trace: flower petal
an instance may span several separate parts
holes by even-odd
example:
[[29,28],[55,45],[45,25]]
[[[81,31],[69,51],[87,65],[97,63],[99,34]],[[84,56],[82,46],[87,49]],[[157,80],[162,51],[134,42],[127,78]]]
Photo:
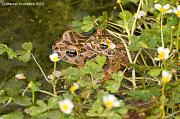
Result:
[[174,7],[173,11],[176,15],[177,13],[177,9],[175,8]]
[[172,75],[169,71],[163,70],[162,73],[162,77],[172,77]]
[[169,4],[167,4],[162,7],[167,10],[169,9]]
[[170,53],[170,52],[169,48],[165,48],[164,51],[166,53]]
[[162,47],[158,47],[157,49],[158,53],[161,52],[165,51],[164,50],[164,48]]
[[154,8],[158,10],[163,7],[159,4],[155,4],[154,7]]
[[154,60],[159,61],[160,59],[156,57],[155,59],[154,57]]
[[180,9],[180,5],[178,5],[177,8],[178,12]]
[[172,13],[174,11],[170,9],[165,12],[167,13]]
[[120,101],[115,101],[117,102],[114,102],[113,106],[115,107],[119,107],[120,105]]

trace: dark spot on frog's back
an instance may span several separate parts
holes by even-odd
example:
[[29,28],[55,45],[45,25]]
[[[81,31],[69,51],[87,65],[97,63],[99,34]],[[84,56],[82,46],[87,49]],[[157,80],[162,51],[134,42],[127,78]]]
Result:
[[56,51],[60,48],[57,47],[55,46],[54,45],[52,49]]
[[65,56],[64,55],[63,60],[68,61],[69,59]]
[[[67,45],[71,45],[70,41],[63,41],[63,43],[65,43]],[[59,45],[61,45],[60,43]]]
[[79,64],[79,61],[76,59],[74,60],[76,64]]
[[71,43],[76,43],[76,40],[75,40],[72,32],[69,32],[70,38],[70,40],[73,42]]
[[85,48],[81,48],[80,54],[81,53],[85,53],[87,50]]
[[93,55],[88,59],[94,59],[97,55],[98,54],[95,54]]

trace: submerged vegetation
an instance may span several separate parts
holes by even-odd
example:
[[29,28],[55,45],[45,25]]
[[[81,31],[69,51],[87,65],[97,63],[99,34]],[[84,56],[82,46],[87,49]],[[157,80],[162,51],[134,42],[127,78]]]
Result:
[[[0,119],[95,119],[167,119],[180,119],[180,55],[179,51],[180,19],[180,3],[176,0],[118,0],[64,0],[50,1],[46,0],[40,1],[30,0],[26,1],[14,0],[17,2],[6,0],[1,0],[0,15],[0,76]],[[128,64],[125,69],[112,73],[109,79],[105,80],[106,75],[103,70],[109,58],[103,55],[99,55],[92,59],[87,61],[84,66],[75,66],[64,61],[57,53],[52,51],[52,45],[58,38],[60,34],[70,29],[85,36],[92,36],[97,29],[105,29],[114,37],[124,45],[127,56]]]

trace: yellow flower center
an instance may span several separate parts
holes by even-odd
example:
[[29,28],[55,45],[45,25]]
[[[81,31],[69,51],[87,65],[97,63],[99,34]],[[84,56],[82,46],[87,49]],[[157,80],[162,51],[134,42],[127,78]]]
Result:
[[163,52],[159,52],[158,58],[161,60],[163,60],[165,56],[165,53]]
[[63,109],[65,111],[69,109],[69,106],[66,104],[65,103],[62,107],[62,111]]
[[70,91],[72,93],[74,93],[78,88],[78,87],[74,85],[75,86],[71,86]]
[[180,10],[178,11],[176,12],[178,13],[176,13],[179,18],[180,16]]
[[53,61],[55,62],[59,60],[59,58],[57,57],[53,57]]
[[170,78],[166,76],[167,77],[162,77],[162,82],[166,83],[170,82],[171,79]]
[[113,102],[111,101],[105,101],[104,104],[107,109],[111,109],[113,105]]
[[161,8],[158,10],[162,13],[166,13],[167,10],[163,8]]

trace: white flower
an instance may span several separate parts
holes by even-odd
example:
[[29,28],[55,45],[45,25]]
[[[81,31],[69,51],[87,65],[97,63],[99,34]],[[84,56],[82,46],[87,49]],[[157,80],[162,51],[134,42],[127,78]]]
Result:
[[70,87],[70,91],[73,95],[78,88],[79,90],[79,84],[77,83],[72,83],[74,84]]
[[20,79],[26,79],[26,78],[23,73],[19,73],[21,74],[17,74],[16,73],[15,78]]
[[157,47],[158,57],[154,59],[156,60],[162,60],[170,58],[169,57],[170,50],[167,48],[159,47],[158,49]]
[[66,114],[70,114],[72,111],[74,107],[74,106],[73,102],[69,99],[65,99],[61,101],[59,101],[59,107],[62,112]]
[[49,56],[49,57],[52,62],[56,62],[60,60],[60,59],[57,53],[54,53]]
[[135,16],[133,17],[137,17],[139,19],[147,14],[143,11],[139,11],[139,12],[138,16],[137,13],[133,15]]
[[109,94],[103,97],[103,102],[104,106],[108,109],[111,109],[113,107],[119,107],[120,105],[120,101],[118,101],[116,97],[114,95],[110,94]]
[[168,71],[164,70],[162,72],[162,77],[161,81],[164,83],[166,83],[170,82],[170,81],[172,77],[172,73]]
[[177,8],[176,8],[173,10],[175,14],[179,17],[180,17],[180,5],[178,5]]
[[[61,72],[59,71],[55,71],[55,77],[59,78],[61,76]],[[52,80],[53,79],[53,75],[54,71],[52,74],[48,75],[48,78]]]
[[167,4],[163,6],[160,5],[162,4],[156,4],[154,5],[155,9],[159,10],[160,12],[164,14],[165,13],[171,13],[172,11],[172,10],[168,8],[170,7],[169,4]]

